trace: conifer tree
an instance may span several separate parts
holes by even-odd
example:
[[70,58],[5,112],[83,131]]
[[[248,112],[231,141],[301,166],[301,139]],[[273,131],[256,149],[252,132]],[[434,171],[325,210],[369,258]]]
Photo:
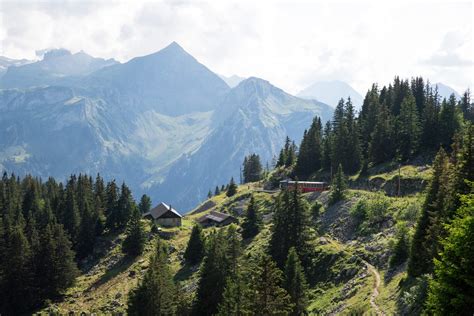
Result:
[[308,287],[302,266],[297,253],[293,246],[289,251],[287,260],[285,265],[283,286],[289,294],[291,302],[293,305],[292,315],[304,315],[306,312],[306,308],[308,304],[307,291]]
[[402,101],[401,107],[400,114],[397,121],[397,141],[398,153],[401,159],[405,161],[413,157],[417,153],[419,145],[419,139],[420,133],[419,120],[415,100],[411,93]]
[[456,217],[451,223],[447,224],[448,236],[442,241],[443,247],[439,260],[435,259],[434,277],[430,284],[428,300],[428,313],[436,315],[468,315],[472,313],[472,307],[474,303],[474,193],[462,196],[462,206],[456,213]]
[[78,234],[78,239],[76,248],[77,256],[80,259],[84,258],[91,253],[94,247],[96,239],[96,232],[97,218],[92,209],[87,199],[84,204],[84,209],[82,213],[82,218]]
[[431,222],[431,218],[442,211],[444,196],[442,195],[443,177],[448,166],[448,159],[445,151],[441,148],[436,156],[433,166],[433,174],[427,192],[421,215],[418,220],[412,240],[410,250],[408,268],[407,270],[410,277],[415,277],[431,272],[432,268],[433,245],[436,241],[429,238]]
[[116,183],[115,185],[115,180],[113,180],[107,184],[106,189],[106,194],[107,198],[106,203],[106,213],[105,211],[106,219],[106,225],[108,229],[112,231],[116,230],[118,221],[119,214],[118,209],[118,189]]
[[117,210],[118,214],[116,223],[119,228],[123,228],[128,222],[130,218],[136,207],[135,201],[134,201],[130,190],[124,182],[121,187],[121,193],[117,205]]
[[218,186],[215,187],[214,195],[216,196],[220,195],[220,191]]
[[331,187],[330,200],[330,204],[333,204],[345,198],[345,193],[347,188],[346,179],[342,169],[342,165],[339,165],[332,184]]
[[223,291],[225,287],[228,269],[227,260],[227,246],[224,234],[224,229],[211,234],[208,239],[206,255],[201,266],[199,279],[192,314],[195,315],[212,315],[216,313],[219,304],[222,300]]
[[74,245],[77,244],[77,238],[79,231],[80,223],[81,219],[80,218],[79,211],[75,195],[74,185],[75,187],[75,181],[73,177],[71,178],[66,186],[66,193],[64,205],[64,212],[62,221],[66,230],[69,234]]
[[275,203],[274,220],[271,237],[269,244],[269,252],[279,267],[283,268],[287,258],[288,252],[291,247],[295,247],[300,258],[307,260],[309,253],[308,243],[311,238],[309,231],[309,206],[306,201],[302,198],[300,190],[284,190],[280,195]]
[[193,228],[184,254],[184,258],[187,264],[194,265],[200,263],[205,253],[205,249],[204,238],[202,231],[201,225],[196,224]]
[[260,257],[254,270],[254,278],[251,283],[251,294],[253,298],[251,304],[250,308],[253,314],[260,315],[272,315],[279,314],[284,315],[288,314],[292,311],[293,307],[288,294],[284,288],[282,288],[282,272],[277,267],[271,257],[266,254],[262,254]]
[[454,135],[460,126],[459,117],[457,113],[456,108],[457,103],[456,98],[453,93],[448,100],[443,100],[441,108],[439,122],[440,122],[439,129],[440,140],[445,149],[448,149],[452,142]]
[[143,194],[140,200],[138,207],[139,209],[141,214],[143,214],[148,213],[151,209],[152,204],[151,200],[149,196],[145,194]]
[[156,244],[156,250],[151,258],[149,267],[143,279],[136,288],[129,295],[127,313],[130,315],[148,315],[153,316],[158,315],[174,315],[176,311],[175,290],[175,286],[172,278],[172,274],[168,265],[166,252],[164,244],[158,240]]
[[234,181],[233,177],[232,177],[228,186],[226,194],[228,198],[236,194],[237,192],[237,186]]
[[147,237],[141,222],[141,215],[137,208],[133,207],[129,222],[127,226],[126,237],[123,242],[122,247],[122,251],[126,254],[132,256],[137,256],[142,254],[144,249]]
[[256,209],[255,200],[254,196],[252,196],[246,211],[244,220],[242,224],[242,237],[245,239],[253,237],[259,233],[261,226],[261,219]]

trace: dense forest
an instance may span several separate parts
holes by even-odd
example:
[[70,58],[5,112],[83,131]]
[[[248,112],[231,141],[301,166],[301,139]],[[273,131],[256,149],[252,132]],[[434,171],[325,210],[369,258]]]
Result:
[[[147,269],[127,297],[126,312],[131,315],[305,315],[311,301],[317,301],[324,291],[309,291],[329,276],[321,263],[322,251],[314,246],[320,237],[317,225],[323,206],[319,201],[311,201],[299,190],[281,190],[270,200],[257,201],[255,193],[247,193],[248,202],[238,222],[222,228],[204,228],[194,223],[186,240],[179,271],[197,272],[192,291],[185,291],[170,263],[172,247],[159,235],[160,229],[153,224],[149,232],[141,215],[151,209],[151,200],[144,194],[137,205],[126,183],[119,186],[113,181],[106,182],[101,176],[73,175],[64,184],[50,178],[46,182],[31,176],[21,178],[4,173],[0,184],[0,313],[7,315],[27,313],[60,298],[98,254],[97,245],[102,237],[122,235],[121,251],[130,258],[140,256],[150,247]],[[406,80],[395,78],[394,83],[380,89],[375,84],[367,93],[361,111],[357,116],[350,99],[340,101],[335,110],[333,120],[324,124],[317,116],[305,132],[299,147],[287,137],[272,171],[264,169],[257,153],[244,158],[241,183],[250,189],[250,184],[257,182],[264,185],[290,177],[296,180],[332,179],[327,205],[336,208],[348,198],[352,183],[347,175],[363,177],[374,167],[386,163],[405,164],[426,161],[431,165],[432,172],[425,191],[421,198],[423,202],[413,227],[399,226],[388,264],[392,272],[406,265],[406,276],[398,284],[400,296],[397,300],[401,314],[442,314],[471,315],[474,302],[474,109],[468,90],[459,101],[454,96],[440,101],[436,91],[421,78]],[[361,222],[376,216],[371,208],[387,209],[384,199],[375,201],[359,200],[350,210],[351,216]],[[232,178],[228,184],[209,192],[208,197],[231,198],[238,195],[239,187]],[[247,248],[263,233],[257,248]],[[357,231],[372,229],[361,225]]]

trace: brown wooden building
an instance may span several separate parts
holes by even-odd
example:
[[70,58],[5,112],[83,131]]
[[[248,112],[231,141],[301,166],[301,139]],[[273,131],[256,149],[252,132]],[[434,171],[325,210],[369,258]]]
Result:
[[177,211],[170,206],[162,202],[148,212],[144,214],[143,217],[151,219],[158,224],[163,226],[170,227],[181,226],[182,215]]
[[212,211],[205,215],[204,215],[197,220],[197,222],[204,226],[223,226],[227,225],[236,221],[236,218],[229,214],[227,214],[215,211]]

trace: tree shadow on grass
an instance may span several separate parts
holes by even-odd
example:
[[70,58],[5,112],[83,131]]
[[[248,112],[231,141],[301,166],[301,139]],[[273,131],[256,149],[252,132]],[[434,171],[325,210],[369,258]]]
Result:
[[194,266],[185,264],[175,275],[174,278],[175,283],[176,282],[183,281],[189,279],[192,275],[198,271],[199,271],[199,265],[194,265]]
[[135,257],[126,256],[122,258],[115,264],[110,268],[95,282],[89,287],[87,291],[91,290],[92,288],[96,288],[104,284],[118,275],[126,270],[134,263],[135,259]]

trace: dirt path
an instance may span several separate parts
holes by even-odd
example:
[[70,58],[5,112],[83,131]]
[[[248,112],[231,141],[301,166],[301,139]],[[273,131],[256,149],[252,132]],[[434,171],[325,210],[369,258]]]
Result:
[[379,289],[381,281],[380,275],[376,268],[364,260],[365,265],[366,265],[368,270],[375,276],[375,281],[373,287],[373,291],[370,297],[370,304],[371,306],[375,311],[377,315],[385,315],[380,309],[376,303],[375,300],[376,298],[379,294]]

